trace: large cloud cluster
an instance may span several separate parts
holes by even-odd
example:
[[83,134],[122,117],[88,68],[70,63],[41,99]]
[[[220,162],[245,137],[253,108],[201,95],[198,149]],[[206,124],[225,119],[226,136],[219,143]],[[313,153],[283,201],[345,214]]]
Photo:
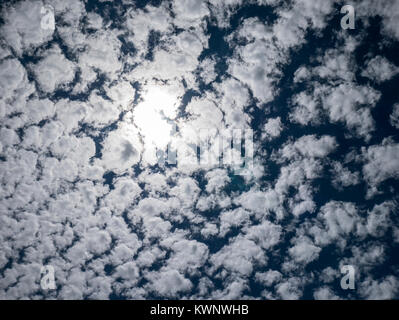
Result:
[[[288,3],[279,0],[227,1],[168,0],[146,5],[127,1],[88,3],[78,0],[25,0],[1,6],[0,50],[0,299],[143,299],[147,298],[282,299],[398,298],[399,290],[398,267],[393,256],[399,245],[398,204],[399,154],[399,101],[392,88],[398,84],[399,61],[390,50],[398,47],[399,31],[397,21],[399,10],[398,1],[355,1],[359,16],[356,31],[341,30],[338,20],[341,2],[297,0]],[[356,291],[343,291],[339,286],[341,266],[348,264],[356,268]],[[42,265],[54,266],[56,290],[43,290],[40,285]],[[233,148],[236,130],[253,131],[253,142],[241,150]],[[244,175],[237,175],[234,159],[242,157],[242,151],[254,156]],[[52,6],[55,17],[55,30],[42,27],[44,5]],[[199,140],[203,134],[212,147],[205,150]],[[377,44],[369,47],[370,33]]]

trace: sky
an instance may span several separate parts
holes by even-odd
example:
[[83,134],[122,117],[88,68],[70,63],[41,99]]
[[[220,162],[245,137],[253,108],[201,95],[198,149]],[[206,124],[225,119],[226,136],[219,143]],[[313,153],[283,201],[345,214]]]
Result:
[[[399,299],[399,23],[399,0],[334,1],[330,0],[154,0],[150,1],[106,0],[28,0],[0,2],[0,299],[382,299]],[[354,28],[344,28],[348,13],[340,10],[346,4],[354,8]],[[341,286],[347,265],[352,268],[353,288]]]

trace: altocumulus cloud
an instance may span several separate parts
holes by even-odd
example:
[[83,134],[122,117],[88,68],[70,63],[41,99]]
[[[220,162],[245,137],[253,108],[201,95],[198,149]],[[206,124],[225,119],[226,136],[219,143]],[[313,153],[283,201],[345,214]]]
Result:
[[[399,96],[397,92],[399,68],[399,1],[354,1],[357,28],[345,31],[340,25],[342,1],[308,0],[283,1],[277,0],[230,0],[100,1],[24,0],[1,4],[0,30],[0,299],[147,299],[158,298],[237,299],[390,299],[399,297],[397,253],[399,242],[398,195],[399,161]],[[253,131],[253,164],[244,175],[238,175],[229,163],[222,165],[217,161],[197,162],[199,156],[218,159],[220,149],[196,150],[198,132],[207,132],[209,141],[236,129]],[[340,268],[347,263],[356,267],[356,291],[340,289]],[[56,290],[41,290],[41,266],[54,266]],[[43,7],[53,8],[56,29],[43,27]],[[226,156],[230,145],[221,145]]]

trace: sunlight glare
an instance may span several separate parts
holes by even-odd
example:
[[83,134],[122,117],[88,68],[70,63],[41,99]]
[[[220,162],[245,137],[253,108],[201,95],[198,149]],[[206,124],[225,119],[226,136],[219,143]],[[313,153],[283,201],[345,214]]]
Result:
[[178,101],[177,95],[173,95],[169,87],[150,86],[145,93],[143,97],[143,101],[137,105],[133,112],[135,125],[136,124],[144,137],[146,145],[151,144],[158,148],[165,148],[170,139],[173,126],[172,122],[177,115]]

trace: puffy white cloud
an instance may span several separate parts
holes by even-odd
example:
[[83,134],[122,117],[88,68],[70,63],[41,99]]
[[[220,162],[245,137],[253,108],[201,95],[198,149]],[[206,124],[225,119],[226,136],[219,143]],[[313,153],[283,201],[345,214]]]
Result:
[[82,72],[82,80],[75,88],[76,93],[85,90],[87,84],[92,82],[96,79],[95,72],[99,71],[106,74],[109,79],[114,80],[122,68],[122,63],[119,59],[120,54],[121,44],[115,33],[107,31],[101,30],[89,36],[84,41],[83,51],[78,53],[78,65]]
[[365,70],[362,71],[362,76],[367,77],[379,83],[389,80],[393,77],[399,72],[399,68],[389,62],[385,57],[377,56],[368,61]]
[[266,258],[263,251],[261,247],[257,246],[254,241],[241,237],[237,237],[228,245],[224,246],[221,250],[214,254],[210,257],[210,261],[212,265],[211,271],[215,271],[219,268],[222,267],[231,272],[237,273],[243,276],[248,276],[252,273],[254,265],[252,264],[256,263],[265,264]]
[[362,282],[360,290],[363,297],[367,299],[374,300],[383,300],[394,299],[399,289],[399,282],[397,278],[393,276],[387,276],[386,278],[379,280],[381,281],[370,279],[366,279],[366,281]]
[[194,240],[182,240],[174,243],[170,247],[173,251],[173,253],[167,262],[166,262],[170,268],[183,272],[198,273],[198,269],[206,263],[208,256],[208,247],[204,244]]
[[247,281],[239,278],[235,280],[227,285],[226,289],[221,292],[221,290],[217,290],[213,295],[214,300],[215,299],[232,300],[241,299],[247,299],[245,298],[247,297],[243,296],[243,292],[247,289],[248,289]]
[[357,172],[352,172],[347,168],[346,168],[339,162],[335,161],[332,166],[333,180],[332,182],[334,186],[335,187],[340,190],[346,187],[358,184],[360,182],[359,173]]
[[276,290],[281,299],[288,300],[295,300],[299,299],[302,295],[302,291],[300,287],[300,282],[298,278],[289,278],[288,280],[280,283],[276,286],[277,290]]
[[363,173],[364,177],[369,184],[371,194],[370,195],[376,192],[376,189],[381,182],[387,179],[392,178],[396,179],[398,177],[399,167],[399,145],[392,142],[388,139],[383,141],[381,145],[374,145],[367,148],[363,148],[363,154],[365,162],[363,169]]
[[[370,138],[370,134],[374,129],[374,121],[370,112],[370,107],[373,107],[380,97],[379,93],[369,87],[362,87],[351,85],[346,85],[342,84],[328,92],[327,95],[323,97],[323,106],[328,112],[329,117],[332,122],[344,122],[349,129],[355,130],[355,133],[368,139]],[[362,107],[362,105],[369,106],[367,107]]]
[[317,226],[311,227],[309,231],[313,236],[315,241],[315,244],[319,246],[324,246],[334,241],[342,248],[344,247],[347,240],[347,236],[356,235],[359,227],[360,219],[358,215],[358,211],[354,204],[345,202],[330,201],[321,208],[318,217],[326,229],[321,229]]
[[114,188],[104,199],[104,204],[109,208],[120,214],[129,207],[129,205],[133,204],[137,198],[138,198],[142,191],[138,184],[129,177],[122,177],[117,179],[113,183]]
[[96,229],[90,229],[85,236],[88,251],[94,254],[101,254],[103,253],[109,248],[111,241],[110,235],[107,232]]
[[267,122],[264,127],[265,137],[271,139],[278,137],[283,129],[283,128],[280,116],[276,118],[270,118]]
[[295,106],[293,110],[290,114],[290,121],[298,123],[302,125],[306,125],[310,123],[314,124],[318,124],[320,121],[321,112],[318,106],[318,102],[316,98],[312,96],[305,92],[301,92],[293,97],[293,105]]
[[316,158],[321,158],[325,157],[330,153],[338,146],[336,141],[334,137],[330,136],[323,136],[319,138],[315,135],[309,135],[301,137],[292,144],[288,144],[283,148],[281,152],[284,157],[289,159],[294,158],[299,154],[305,157]]
[[238,209],[222,212],[220,216],[220,236],[223,237],[229,232],[232,227],[240,227],[249,222],[250,215],[248,211],[244,210],[241,208],[236,208]]
[[377,15],[382,17],[382,29],[383,33],[393,38],[399,39],[399,28],[395,22],[399,15],[399,4],[395,1],[386,1],[370,0],[362,1],[356,4],[356,9],[359,11],[358,16],[367,19],[370,17]]
[[273,190],[269,190],[265,192],[257,191],[249,191],[240,195],[235,201],[235,202],[239,204],[244,208],[257,214],[261,216],[267,215],[271,211],[277,211],[281,202],[280,195]]
[[69,83],[73,80],[75,73],[75,68],[73,63],[64,57],[61,51],[58,47],[55,47],[49,50],[47,55],[36,65],[32,68],[35,74],[41,89],[48,93],[53,91],[61,86]]
[[51,119],[54,116],[55,112],[55,106],[53,102],[48,99],[38,100],[40,99],[32,99],[27,102],[25,112],[27,115],[27,119],[26,123],[38,123],[43,120]]
[[180,273],[178,271],[169,269],[165,269],[155,273],[155,272],[150,273],[145,277],[151,282],[150,289],[152,290],[158,295],[165,296],[170,298],[175,297],[182,293],[186,292],[192,288],[192,283]]
[[118,129],[110,132],[104,141],[104,146],[102,150],[102,158],[97,160],[98,164],[104,167],[105,169],[121,173],[126,171],[139,162],[142,146],[137,131],[134,127],[127,124],[121,124]]
[[107,94],[114,102],[115,103],[120,104],[123,110],[128,110],[131,105],[134,99],[135,95],[135,91],[134,89],[128,81],[120,81],[115,84],[115,85],[105,88]]
[[230,178],[227,173],[226,170],[220,169],[216,169],[206,173],[205,177],[206,177],[208,181],[207,180],[206,190],[208,193],[220,191],[223,187],[225,187],[228,182],[230,182]]
[[103,98],[97,90],[91,92],[91,94],[88,100],[88,104],[83,112],[86,114],[85,118],[85,122],[86,122],[94,126],[98,126],[109,125],[114,122],[117,121],[120,113],[120,109],[118,108],[118,104],[112,102]]
[[152,193],[161,193],[165,192],[168,188],[167,181],[166,182],[167,177],[162,174],[158,173],[153,173],[145,171],[140,175],[140,181],[144,182],[146,184],[145,185],[144,189]]
[[203,18],[209,14],[209,11],[205,2],[199,2],[195,0],[177,0],[173,2],[173,11],[176,16],[174,22],[177,26],[186,28],[192,25],[199,24]]
[[170,193],[175,196],[181,201],[181,205],[184,207],[189,206],[187,207],[191,207],[196,200],[200,191],[196,181],[194,179],[188,178],[182,178],[178,180],[177,185],[173,188],[172,188]]
[[390,122],[392,126],[398,129],[399,129],[399,104],[395,104],[393,107],[392,112],[390,116]]
[[295,72],[293,82],[294,80],[294,83],[300,82],[309,78],[310,77],[310,73],[308,69],[304,66],[300,66]]
[[315,291],[313,295],[316,300],[339,300],[339,297],[333,293],[333,292],[330,288],[326,287],[321,287]]
[[249,96],[248,89],[242,84],[238,81],[233,78],[225,77],[222,82],[213,84],[215,89],[222,98],[216,103],[224,113],[224,120],[228,126],[235,128],[246,128],[250,120],[249,116],[244,112],[244,108],[249,104]]
[[391,223],[390,215],[394,210],[394,205],[390,202],[384,202],[374,206],[372,210],[368,214],[367,218],[366,227],[368,233],[375,237],[382,237],[387,231]]
[[276,37],[280,46],[284,48],[294,47],[304,41],[303,37],[306,29],[310,26],[316,29],[320,29],[325,27],[327,15],[331,12],[333,1],[315,1],[311,2],[306,0],[299,0],[294,3],[292,10],[284,8],[279,12],[279,18],[276,24],[273,25],[273,33]]
[[42,19],[44,16],[44,10],[43,12],[44,4],[42,1],[23,1],[14,6],[5,7],[6,12],[5,16],[7,21],[0,31],[2,35],[17,54],[21,55],[24,50],[30,50],[35,48],[50,40],[54,32],[53,28],[42,28]]
[[[250,37],[255,36],[255,41],[251,42],[244,46],[240,46],[235,49],[236,55],[229,62],[229,73],[246,85],[250,88],[253,94],[260,102],[265,103],[270,102],[277,93],[278,89],[274,87],[274,83],[280,75],[280,71],[274,65],[282,60],[282,55],[276,47],[271,42],[271,34],[270,30],[264,30],[264,34],[252,33],[254,27],[258,25],[264,25],[256,19],[247,19],[244,23],[239,31],[239,35],[246,37]],[[271,62],[270,64],[264,64],[265,59]],[[260,39],[256,39],[258,35]]]
[[62,136],[64,132],[64,128],[61,122],[57,121],[53,121],[46,123],[43,127],[37,126],[30,126],[26,131],[23,140],[23,146],[32,148],[38,150],[42,148],[46,148],[50,146],[55,142]]
[[[359,2],[356,7],[357,18],[367,23],[368,16],[380,15],[383,41],[378,44],[379,57],[372,50],[365,55],[365,67],[359,71],[357,46],[363,44],[367,32],[351,35],[344,31],[323,32],[335,9],[332,1],[294,1],[288,6],[277,0],[250,0],[209,1],[179,0],[141,7],[124,1],[93,9],[80,0],[49,0],[56,17],[56,33],[40,29],[41,0],[4,4],[0,54],[0,238],[3,247],[0,253],[0,299],[43,299],[40,289],[40,268],[44,263],[55,267],[58,290],[44,293],[47,299],[107,299],[115,296],[131,299],[161,298],[234,299],[300,299],[308,287],[314,287],[314,299],[338,299],[339,292],[332,290],[341,277],[339,266],[350,263],[356,267],[357,290],[352,296],[369,299],[391,299],[397,296],[398,286],[389,244],[385,240],[392,235],[393,244],[399,243],[399,232],[395,224],[397,205],[394,185],[387,186],[390,191],[372,199],[385,181],[398,178],[396,137],[383,139],[382,120],[371,112],[385,91],[384,82],[393,78],[398,71],[384,51],[396,35],[395,18],[397,6],[374,2],[375,12]],[[220,136],[228,137],[232,130],[252,129],[254,133],[254,165],[250,175],[237,177],[231,165],[218,163],[198,163],[196,144],[202,129],[214,143]],[[353,203],[333,200],[347,197],[344,187],[362,188],[364,181],[369,190],[365,201],[360,190]],[[314,45],[305,41],[322,36],[335,39],[325,48],[302,55]],[[177,164],[160,163],[157,151],[166,152],[166,145],[177,152]],[[317,261],[323,248],[341,253],[340,261]],[[257,7],[274,13],[268,17],[247,17],[245,10]],[[379,84],[380,93],[358,79],[359,72]],[[220,150],[215,146],[199,154],[216,160]],[[399,111],[395,103],[389,120],[392,126],[397,127]],[[346,126],[343,136],[335,137],[335,128]],[[224,144],[221,149],[227,157],[230,145]],[[374,271],[393,269],[380,277]],[[221,47],[212,44],[223,36]],[[260,296],[251,296],[260,289]]]
[[[374,129],[374,122],[370,111],[376,104],[380,98],[381,94],[377,91],[370,87],[365,85],[361,86],[355,82],[355,75],[353,51],[357,44],[357,40],[350,37],[345,37],[341,36],[346,45],[338,49],[333,49],[327,50],[324,56],[318,56],[316,61],[320,64],[311,69],[301,66],[296,72],[294,79],[297,83],[306,81],[307,90],[294,95],[292,102],[294,107],[290,115],[290,120],[305,125],[310,123],[315,125],[321,123],[326,115],[332,124],[339,122],[346,125],[352,135],[362,136],[368,141],[371,137],[371,133]],[[326,83],[319,81],[320,78],[329,81]]]
[[51,149],[54,154],[62,158],[68,158],[74,161],[78,164],[84,165],[88,163],[91,158],[95,155],[95,145],[92,139],[88,137],[81,137],[77,138],[74,136],[68,136],[64,135],[52,144]]
[[170,34],[168,40],[164,46],[154,49],[152,60],[144,60],[137,68],[132,71],[131,76],[135,79],[142,79],[146,81],[154,79],[169,80],[181,80],[183,79],[190,84],[194,85],[195,81],[193,72],[198,66],[199,62],[198,58],[200,54],[207,45],[207,36],[202,31],[194,32],[185,31],[175,35]]
[[126,28],[134,35],[129,35],[136,48],[143,52],[141,54],[145,54],[147,50],[148,43],[147,41],[151,31],[154,31],[162,33],[167,33],[172,27],[172,19],[168,10],[165,5],[161,5],[157,7],[147,5],[144,10],[132,10],[127,13],[126,22]]
[[[327,50],[323,57],[317,57],[320,63],[317,67],[312,70],[312,74],[324,79],[328,79],[332,83],[352,82],[354,79],[354,73],[352,61],[352,57],[347,47],[345,47],[340,50],[338,49],[331,49]],[[351,44],[351,38],[346,36],[345,41],[345,45],[347,46]],[[304,73],[302,77],[306,74],[307,78],[308,77],[312,76],[308,73]]]
[[[1,112],[5,114],[4,115],[21,110],[27,97],[34,91],[33,85],[29,83],[26,70],[17,59],[7,59],[2,61],[0,65],[0,99],[4,101],[5,104],[3,108],[6,109]],[[10,103],[14,98],[16,103]]]
[[86,116],[88,111],[88,107],[85,103],[81,103],[76,101],[70,101],[66,99],[60,99],[55,105],[55,111],[57,119],[60,121],[65,129],[65,132],[70,132],[75,130],[78,128],[79,124]]
[[268,221],[263,221],[262,224],[256,225],[251,227],[246,230],[246,237],[252,240],[264,249],[269,249],[279,243],[282,232],[282,228],[278,225],[273,224]]
[[300,237],[302,238],[296,239],[294,241],[295,245],[289,249],[289,252],[292,258],[297,262],[306,264],[318,258],[318,256],[321,250],[319,247],[314,245],[310,239],[305,237]]
[[269,270],[269,271],[261,273],[259,272],[255,274],[255,277],[256,281],[266,286],[270,286],[278,282],[282,279],[282,274],[279,272],[275,270]]
[[20,141],[20,139],[16,132],[14,130],[6,128],[1,128],[0,131],[0,138],[2,142],[3,147],[5,147],[15,145],[19,143]]

